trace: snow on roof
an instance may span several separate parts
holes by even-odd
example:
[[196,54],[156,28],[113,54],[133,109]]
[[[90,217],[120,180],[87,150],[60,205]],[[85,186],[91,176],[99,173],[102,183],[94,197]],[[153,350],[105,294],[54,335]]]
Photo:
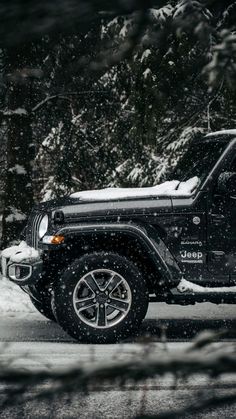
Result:
[[223,135],[221,134],[226,135],[235,135],[236,137],[236,129],[231,129],[227,130],[223,130],[210,133],[205,136],[208,137],[218,135],[220,134]]
[[73,193],[70,197],[75,199],[79,199],[83,201],[107,201],[119,199],[132,198],[143,198],[147,197],[170,196],[191,196],[196,189],[199,183],[199,177],[194,177],[185,182],[181,182],[176,180],[171,181],[167,181],[161,184],[152,187],[132,188],[107,188],[98,190],[94,190],[84,191]]

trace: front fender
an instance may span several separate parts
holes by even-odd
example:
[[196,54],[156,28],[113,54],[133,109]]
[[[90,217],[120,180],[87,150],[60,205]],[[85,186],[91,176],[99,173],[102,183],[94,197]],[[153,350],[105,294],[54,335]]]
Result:
[[[106,223],[95,223],[91,224],[79,224],[63,227],[57,231],[57,235],[62,236],[66,238],[76,236],[76,237],[94,234],[99,235],[110,233],[121,233],[130,237],[137,239],[140,245],[144,247],[148,254],[155,264],[162,278],[169,282],[178,284],[182,276],[181,270],[174,257],[158,234],[155,228],[149,225],[147,226],[131,223],[124,224]],[[49,245],[50,248],[55,247],[55,245]]]

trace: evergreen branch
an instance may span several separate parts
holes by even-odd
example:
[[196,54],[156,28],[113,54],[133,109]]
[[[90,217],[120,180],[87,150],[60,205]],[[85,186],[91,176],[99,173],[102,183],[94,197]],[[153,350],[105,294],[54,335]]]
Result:
[[175,128],[175,132],[170,131],[169,133],[159,139],[160,143],[162,146],[166,146],[172,142],[174,136],[175,138],[176,134],[176,131],[181,132],[188,126],[196,126],[197,123],[199,118],[207,109],[218,97],[223,87],[224,83],[224,76],[222,79],[215,90],[211,94],[211,95],[207,97],[204,104],[201,103],[198,109],[195,111],[176,127]]
[[114,52],[108,51],[104,51],[93,61],[88,57],[84,57],[74,64],[68,66],[67,71],[71,74],[75,74],[82,68],[88,67],[91,72],[96,73],[96,76],[99,77],[111,68],[117,65],[121,62],[130,57],[142,36],[144,31],[148,25],[149,21],[148,12],[148,8],[150,8],[150,1],[139,1],[138,4],[140,5],[136,14],[136,18],[134,30],[130,32],[127,38],[124,42],[118,49],[118,51]]
[[[64,393],[74,393],[78,391],[86,391],[96,386],[96,388],[105,384],[111,383],[119,385],[123,385],[127,382],[137,383],[150,378],[160,377],[168,373],[178,376],[190,377],[200,373],[210,377],[215,377],[225,374],[236,374],[236,362],[235,347],[232,345],[232,352],[217,351],[213,352],[209,352],[194,348],[190,351],[184,351],[179,353],[158,355],[158,358],[151,356],[146,359],[127,361],[109,362],[92,366],[75,367],[66,371],[31,371],[19,370],[2,366],[0,373],[0,382],[8,386],[14,386],[11,391],[15,391],[23,393],[33,386],[41,385],[48,381],[47,388],[39,389],[32,399],[41,399]],[[208,337],[206,342],[211,342],[215,335],[213,334]],[[208,347],[204,345],[205,350]]]

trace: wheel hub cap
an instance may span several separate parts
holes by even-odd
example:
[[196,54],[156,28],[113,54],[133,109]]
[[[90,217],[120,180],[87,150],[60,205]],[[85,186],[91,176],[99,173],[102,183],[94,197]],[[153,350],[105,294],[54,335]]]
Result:
[[96,300],[99,304],[103,304],[108,300],[108,296],[104,293],[101,292],[97,297]]

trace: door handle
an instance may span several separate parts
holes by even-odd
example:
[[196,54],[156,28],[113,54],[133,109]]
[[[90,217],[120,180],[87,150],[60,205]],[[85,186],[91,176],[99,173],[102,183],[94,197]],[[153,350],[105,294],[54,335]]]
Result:
[[225,217],[224,215],[220,214],[211,214],[212,221],[215,225],[219,225],[224,221]]
[[223,220],[225,217],[224,215],[220,214],[216,214],[212,213],[211,216],[213,219]]

